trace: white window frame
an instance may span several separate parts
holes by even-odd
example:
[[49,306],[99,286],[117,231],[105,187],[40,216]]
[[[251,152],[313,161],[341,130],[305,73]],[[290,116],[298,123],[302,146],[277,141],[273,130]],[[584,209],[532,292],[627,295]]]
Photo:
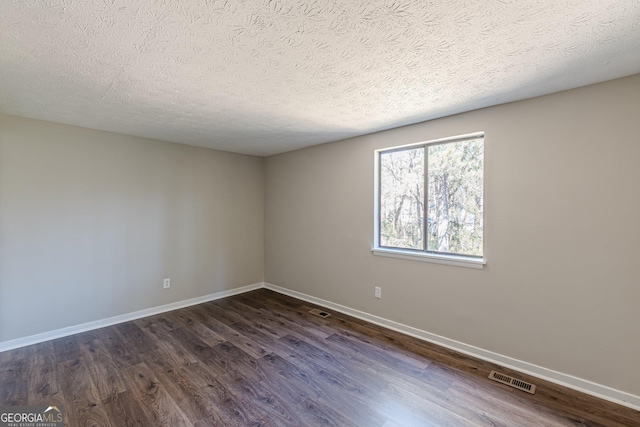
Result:
[[[486,263],[483,250],[483,257],[479,257],[449,254],[436,253],[419,250],[404,249],[383,247],[380,246],[380,190],[380,154],[389,151],[421,147],[425,147],[429,145],[447,143],[478,138],[485,136],[484,132],[476,132],[467,134],[450,137],[379,149],[374,151],[374,244],[371,251],[375,255],[403,259],[449,265],[468,268],[483,269]],[[483,237],[483,247],[484,245],[484,235]]]

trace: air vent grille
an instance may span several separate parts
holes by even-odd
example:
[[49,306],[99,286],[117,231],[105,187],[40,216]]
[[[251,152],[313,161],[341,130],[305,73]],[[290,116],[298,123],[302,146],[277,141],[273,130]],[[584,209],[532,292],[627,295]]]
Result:
[[308,311],[310,312],[308,313],[321,317],[326,318],[331,316],[331,314],[318,309],[313,309]]
[[527,392],[531,394],[535,394],[536,386],[532,384],[512,377],[492,370],[488,378],[493,380],[510,386],[517,389]]

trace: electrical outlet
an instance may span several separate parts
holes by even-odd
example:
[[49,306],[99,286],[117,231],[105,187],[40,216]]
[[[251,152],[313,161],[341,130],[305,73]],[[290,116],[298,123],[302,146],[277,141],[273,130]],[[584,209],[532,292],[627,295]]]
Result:
[[375,298],[381,298],[381,287],[375,287],[374,290],[375,290],[374,294]]
[[171,284],[170,286],[170,278],[165,278],[163,281],[163,288],[165,289],[170,288]]

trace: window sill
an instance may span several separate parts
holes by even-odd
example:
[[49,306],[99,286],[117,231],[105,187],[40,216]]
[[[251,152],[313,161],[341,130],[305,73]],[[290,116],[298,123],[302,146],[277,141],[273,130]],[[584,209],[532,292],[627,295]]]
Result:
[[484,258],[480,259],[461,256],[425,253],[421,253],[396,249],[384,248],[373,248],[371,252],[375,255],[410,260],[442,264],[460,267],[478,269],[483,269],[486,262]]

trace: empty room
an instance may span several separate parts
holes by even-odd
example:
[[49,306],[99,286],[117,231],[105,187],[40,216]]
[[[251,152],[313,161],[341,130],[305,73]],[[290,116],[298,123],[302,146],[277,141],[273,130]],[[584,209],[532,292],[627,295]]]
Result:
[[0,2],[0,427],[105,426],[419,427],[428,426],[640,426],[640,201],[640,3],[636,0],[407,1],[399,0],[148,0],[7,0]]

